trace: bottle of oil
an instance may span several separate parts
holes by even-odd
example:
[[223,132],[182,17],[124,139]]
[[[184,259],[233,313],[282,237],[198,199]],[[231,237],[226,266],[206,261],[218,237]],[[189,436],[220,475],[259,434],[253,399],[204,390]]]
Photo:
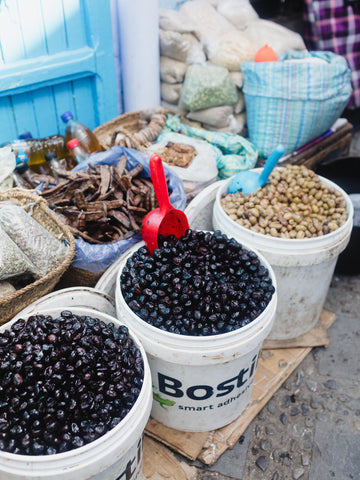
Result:
[[75,138],[79,141],[81,147],[89,154],[99,152],[103,150],[95,134],[86,126],[78,121],[74,119],[72,113],[68,111],[61,115],[61,118],[66,125],[65,130],[65,143]]
[[16,187],[27,189],[32,189],[36,187],[40,182],[36,181],[32,178],[32,173],[30,170],[28,163],[29,160],[27,155],[21,148],[16,158],[16,166],[13,172],[14,183]]
[[24,151],[27,155],[28,159],[28,164],[32,171],[43,174],[51,174],[50,168],[48,166],[45,158],[45,154],[55,151],[60,159],[66,155],[65,138],[61,135],[54,135],[38,139],[32,138],[30,132],[26,132],[20,136],[23,138],[13,141],[13,149],[16,156],[20,151]]
[[76,160],[77,164],[79,164],[86,160],[89,156],[89,154],[84,150],[80,144],[79,140],[76,138],[73,139],[67,142],[67,146],[74,156]]

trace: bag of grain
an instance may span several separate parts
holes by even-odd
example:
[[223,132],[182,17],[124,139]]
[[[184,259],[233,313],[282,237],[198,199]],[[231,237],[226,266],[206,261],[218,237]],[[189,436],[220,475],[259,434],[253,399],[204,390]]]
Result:
[[191,65],[187,70],[181,96],[182,102],[188,110],[193,111],[223,105],[235,105],[238,100],[238,93],[236,87],[229,74],[228,70],[224,67],[210,64],[204,65]]

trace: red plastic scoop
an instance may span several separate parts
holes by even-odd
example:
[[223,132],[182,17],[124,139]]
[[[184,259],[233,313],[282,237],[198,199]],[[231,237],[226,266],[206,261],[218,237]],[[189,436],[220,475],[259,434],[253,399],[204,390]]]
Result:
[[165,237],[173,235],[177,238],[181,238],[189,228],[188,220],[184,212],[172,206],[169,199],[165,175],[161,158],[158,154],[152,154],[149,161],[151,176],[156,196],[160,207],[151,211],[143,219],[141,231],[142,237],[151,255],[158,246],[158,236],[161,235]]

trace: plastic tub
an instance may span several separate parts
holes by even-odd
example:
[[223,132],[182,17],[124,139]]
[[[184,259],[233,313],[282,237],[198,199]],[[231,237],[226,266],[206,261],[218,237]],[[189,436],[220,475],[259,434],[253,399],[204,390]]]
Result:
[[320,176],[322,183],[340,191],[346,200],[348,219],[339,229],[326,235],[314,238],[298,239],[287,239],[272,237],[254,232],[238,224],[227,215],[221,206],[220,202],[222,194],[227,192],[228,185],[231,179],[227,180],[218,190],[213,209],[213,226],[227,235],[252,246],[262,254],[272,266],[276,276],[278,293],[278,303],[273,327],[267,338],[272,339],[288,339],[295,338],[311,330],[318,321],[325,301],[338,256],[346,247],[349,241],[353,224],[353,206],[348,196],[342,189],[332,182]]
[[102,312],[112,316],[116,316],[115,303],[114,298],[103,292],[91,287],[80,286],[76,287],[72,287],[54,291],[40,298],[22,310],[17,316],[30,316],[35,312],[41,310],[56,308],[60,305],[66,305],[66,308],[71,310],[74,307],[83,307],[88,309],[90,308],[100,312]]
[[[98,439],[82,447],[58,454],[33,456],[14,454],[0,451],[0,480],[84,480],[88,479],[105,480],[125,479],[142,480],[142,437],[150,412],[152,400],[150,370],[144,349],[135,335],[130,330],[130,335],[141,352],[144,363],[144,379],[140,394],[131,410],[118,425]],[[70,307],[74,314],[95,316],[106,323],[112,322],[117,325],[123,323],[109,315],[89,309]],[[42,310],[35,313],[43,313],[55,316],[60,314],[66,307]],[[0,327],[1,331],[9,328],[22,315],[17,315],[13,320]]]
[[[147,353],[152,376],[154,402],[151,412],[152,417],[166,426],[183,431],[196,432],[207,431],[225,426],[237,418],[245,409],[250,401],[258,358],[263,341],[271,329],[276,308],[276,290],[266,309],[251,323],[233,332],[211,336],[197,337],[181,335],[167,332],[146,323],[129,308],[123,297],[120,286],[120,275],[128,257],[122,261],[117,277],[115,297],[117,316],[136,333]],[[273,272],[267,261],[259,254],[262,264],[268,268],[273,284],[277,288]],[[129,256],[134,252],[133,248],[128,255]]]
[[[114,306],[115,304],[115,298],[116,278],[118,270],[123,258],[128,256],[128,249],[122,254],[121,254],[117,260],[109,267],[106,270],[95,285],[95,289],[99,292],[104,293],[114,300]],[[132,251],[139,248],[144,245],[144,241],[140,241],[133,246]]]

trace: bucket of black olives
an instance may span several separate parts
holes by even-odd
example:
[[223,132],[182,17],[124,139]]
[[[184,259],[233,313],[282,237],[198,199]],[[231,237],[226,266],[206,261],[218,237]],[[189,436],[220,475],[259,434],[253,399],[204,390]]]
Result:
[[116,286],[116,302],[117,316],[135,332],[147,352],[152,375],[153,397],[152,417],[169,427],[183,431],[207,431],[222,427],[236,419],[249,404],[259,355],[262,344],[272,325],[276,304],[275,279],[271,268],[261,255],[218,232],[207,232],[188,230],[183,239],[166,238],[151,256],[145,246],[131,250],[120,266]]
[[348,244],[353,226],[353,207],[349,196],[338,185],[308,169],[303,165],[288,165],[284,167],[275,167],[269,178],[269,183],[252,194],[244,195],[240,192],[228,194],[228,186],[232,179],[223,182],[218,190],[213,209],[213,228],[221,230],[225,234],[251,245],[264,256],[273,268],[276,276],[278,289],[278,304],[274,323],[268,338],[282,340],[295,338],[304,334],[313,328],[319,320],[338,257]]
[[144,349],[137,338],[125,325],[109,315],[91,309],[71,307],[71,310],[51,309],[34,313],[29,317],[17,317],[0,328],[0,477],[10,480],[33,479],[83,480],[95,477],[100,480],[114,480],[118,478],[142,479],[142,437],[151,409],[152,395],[150,370]]

